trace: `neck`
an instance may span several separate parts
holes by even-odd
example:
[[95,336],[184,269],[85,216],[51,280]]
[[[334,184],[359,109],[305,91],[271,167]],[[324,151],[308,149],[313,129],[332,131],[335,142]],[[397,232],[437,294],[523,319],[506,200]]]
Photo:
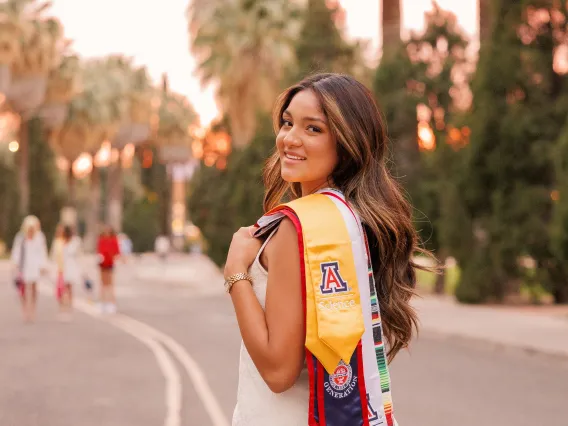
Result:
[[313,194],[319,190],[323,188],[329,187],[334,188],[335,186],[331,180],[330,179],[326,179],[325,181],[314,182],[310,182],[302,183],[301,186],[302,193],[302,197]]

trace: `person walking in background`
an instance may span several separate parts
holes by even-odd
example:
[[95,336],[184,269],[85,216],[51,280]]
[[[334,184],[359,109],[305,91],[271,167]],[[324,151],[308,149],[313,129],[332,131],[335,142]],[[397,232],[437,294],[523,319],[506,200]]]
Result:
[[122,259],[126,261],[126,257],[131,255],[132,253],[132,242],[128,236],[124,233],[118,233],[119,248]]
[[165,262],[167,258],[170,248],[170,243],[169,238],[165,235],[158,235],[155,241],[155,245],[154,247],[156,252],[161,260]]
[[116,313],[116,300],[114,291],[113,272],[116,258],[120,255],[120,250],[118,240],[115,233],[110,226],[105,226],[98,240],[97,249],[99,259],[99,263],[101,282],[101,288],[100,307],[102,313]]
[[56,270],[55,277],[55,282],[56,298],[60,306],[60,311],[63,309],[62,304],[62,296],[64,287],[63,274],[63,248],[65,244],[64,237],[64,228],[63,224],[58,224],[56,228],[54,237],[50,251],[50,259],[55,265]]
[[16,271],[16,276],[15,281],[19,291],[22,306],[24,322],[33,322],[35,318],[37,295],[37,284],[42,274],[47,270],[48,260],[46,241],[44,234],[42,233],[39,219],[35,216],[29,215],[23,221],[20,232],[16,235],[12,246],[11,259]]
[[72,312],[73,288],[79,286],[83,277],[81,265],[80,266],[79,257],[81,253],[81,241],[79,237],[75,235],[71,226],[67,225],[63,227],[63,238],[62,255],[63,259],[62,278],[63,287],[61,295],[60,314],[62,320],[69,320]]

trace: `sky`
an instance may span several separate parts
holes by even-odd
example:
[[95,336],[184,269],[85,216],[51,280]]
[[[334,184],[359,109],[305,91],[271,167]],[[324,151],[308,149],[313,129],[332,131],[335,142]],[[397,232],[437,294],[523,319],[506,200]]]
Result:
[[[113,53],[120,53],[133,57],[136,64],[146,65],[150,75],[157,83],[165,71],[168,75],[171,89],[186,95],[201,117],[202,125],[207,126],[218,114],[212,87],[202,88],[195,74],[195,62],[189,52],[187,26],[185,12],[190,0],[99,0],[95,1],[77,0],[52,0],[51,12],[63,22],[66,36],[74,40],[73,49],[84,57],[102,56]],[[380,47],[380,0],[340,0],[345,10],[348,37],[370,39],[375,51]],[[437,0],[441,7],[454,12],[465,31],[473,37],[477,36],[477,19],[476,0]],[[403,0],[403,28],[418,30],[423,27],[425,11],[431,8],[432,0]]]

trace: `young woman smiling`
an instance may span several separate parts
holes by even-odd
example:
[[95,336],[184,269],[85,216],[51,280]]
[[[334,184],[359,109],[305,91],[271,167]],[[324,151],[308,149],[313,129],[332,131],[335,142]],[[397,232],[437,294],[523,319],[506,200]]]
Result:
[[343,426],[395,424],[387,362],[408,345],[417,326],[417,317],[409,302],[413,294],[416,280],[412,255],[421,251],[411,219],[411,208],[386,167],[387,138],[381,114],[369,90],[350,76],[334,74],[320,74],[308,78],[286,90],[278,99],[274,114],[277,150],[268,160],[264,173],[266,191],[264,203],[265,214],[255,226],[242,228],[234,234],[225,265],[226,288],[231,296],[243,341],[240,357],[238,396],[232,426]]

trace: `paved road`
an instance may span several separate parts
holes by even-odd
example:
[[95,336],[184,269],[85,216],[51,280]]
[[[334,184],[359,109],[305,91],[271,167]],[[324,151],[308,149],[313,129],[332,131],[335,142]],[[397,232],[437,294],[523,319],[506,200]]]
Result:
[[[55,320],[55,306],[50,294],[42,297],[37,324],[22,325],[6,270],[0,272],[0,426],[109,426],[202,426],[213,425],[210,415],[216,408],[215,402],[203,397],[203,385],[193,369],[194,380],[190,380],[180,356],[172,352],[165,343],[119,316],[110,320],[77,312],[72,323],[60,323]],[[408,353],[399,356],[392,367],[396,413],[401,426],[471,426],[479,424],[501,426],[567,426],[568,420],[565,408],[568,394],[568,360],[534,354],[424,332]],[[240,340],[230,301],[221,293],[221,277],[197,263],[185,264],[187,279],[183,284],[167,278],[176,274],[176,264],[149,268],[150,259],[136,265],[138,270],[122,265],[117,273],[121,312],[162,332],[180,345],[204,374],[224,417],[230,419],[235,400],[238,352]],[[182,389],[181,406],[176,410],[177,389]]]

